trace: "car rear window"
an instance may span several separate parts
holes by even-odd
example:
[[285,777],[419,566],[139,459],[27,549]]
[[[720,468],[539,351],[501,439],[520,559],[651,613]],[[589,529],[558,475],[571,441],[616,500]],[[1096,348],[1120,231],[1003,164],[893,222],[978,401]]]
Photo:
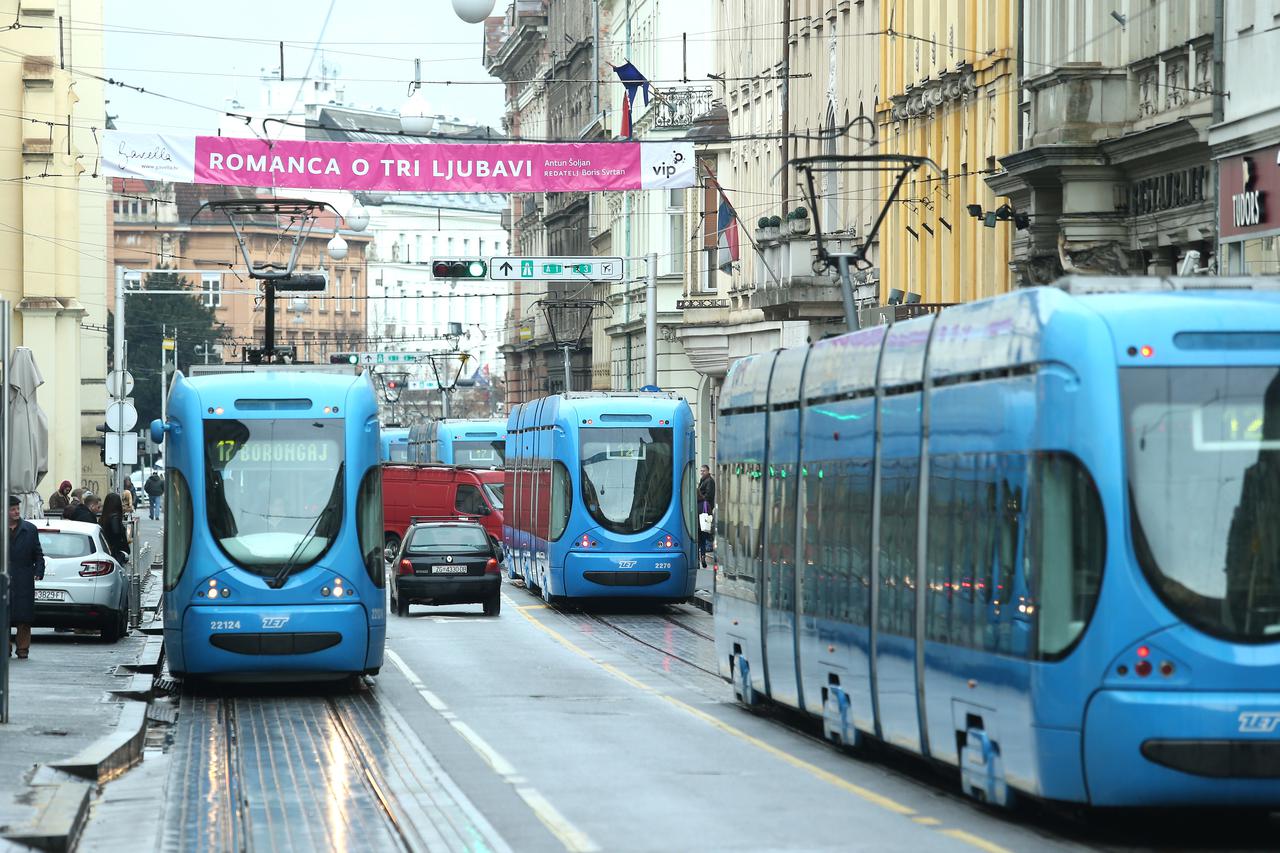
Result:
[[65,558],[86,556],[95,553],[91,537],[85,534],[55,531],[40,531],[39,536],[41,547],[46,557]]
[[462,548],[469,549],[486,550],[490,547],[487,535],[481,527],[468,525],[464,526],[430,527],[420,527],[412,532],[408,547],[409,552],[423,552]]

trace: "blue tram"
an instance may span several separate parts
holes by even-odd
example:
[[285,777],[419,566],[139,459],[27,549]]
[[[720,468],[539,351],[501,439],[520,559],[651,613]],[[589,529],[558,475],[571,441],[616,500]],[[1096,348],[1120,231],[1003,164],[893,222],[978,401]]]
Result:
[[694,448],[692,413],[684,399],[666,392],[578,393],[548,396],[514,407],[507,423],[504,528],[509,576],[521,578],[547,600],[632,597],[664,602],[685,602],[693,593],[696,580],[696,540]]
[[165,517],[164,634],[170,668],[176,675],[237,678],[326,677],[376,673],[382,665],[386,618],[382,548],[383,529],[377,403],[368,376],[355,377],[268,369],[260,372],[187,378],[178,373],[171,387],[167,422],[152,423],[153,438],[168,433]]
[[718,439],[720,573],[714,606],[720,672],[746,704],[767,698],[821,718],[828,738],[851,746],[870,736],[957,768],[967,795],[1006,805],[1017,791],[1039,798],[1103,806],[1280,805],[1280,331],[1280,298],[1275,281],[1075,278],[800,347],[754,356],[736,363],[722,392]]
[[438,464],[469,468],[501,468],[503,464],[507,421],[502,419],[443,419],[416,425],[410,428],[408,441],[409,445],[407,461],[423,464]]
[[381,428],[380,433],[380,458],[382,462],[401,463],[409,462],[409,428]]

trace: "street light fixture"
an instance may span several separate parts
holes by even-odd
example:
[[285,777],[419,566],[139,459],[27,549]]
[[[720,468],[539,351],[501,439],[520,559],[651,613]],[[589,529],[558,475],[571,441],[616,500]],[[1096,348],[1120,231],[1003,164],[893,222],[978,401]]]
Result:
[[414,81],[410,82],[408,99],[400,110],[400,121],[402,131],[413,134],[425,134],[431,132],[435,123],[430,106],[421,92],[421,79],[420,60],[415,59]]
[[369,223],[369,214],[358,198],[356,198],[345,217],[345,221],[348,228],[357,233],[363,232],[367,227]]
[[451,0],[455,12],[463,21],[473,24],[480,23],[492,14],[496,0]]
[[333,260],[340,261],[345,259],[348,253],[348,245],[344,238],[336,230],[334,235],[328,243],[327,248],[328,253]]

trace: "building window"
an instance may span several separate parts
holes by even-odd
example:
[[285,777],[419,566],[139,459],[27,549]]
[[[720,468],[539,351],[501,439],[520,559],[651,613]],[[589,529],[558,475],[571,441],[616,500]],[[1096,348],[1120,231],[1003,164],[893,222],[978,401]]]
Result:
[[335,300],[335,305],[334,309],[337,313],[342,310],[342,301],[344,297],[343,277],[343,270],[340,268],[336,268],[333,274],[333,296]]
[[674,190],[669,190],[668,201],[668,217],[670,262],[669,271],[673,274],[680,274],[684,272],[685,266],[685,253],[687,249],[684,236],[685,228],[684,197],[683,190]]
[[423,259],[423,253],[422,234],[415,234],[414,241],[414,257],[417,262],[421,263]]
[[354,314],[359,313],[360,301],[359,286],[360,270],[351,270],[350,275],[350,293],[351,297],[350,304],[350,313]]
[[454,237],[447,237],[447,253],[450,257],[454,256],[455,251],[454,248]]
[[431,235],[431,252],[433,256],[439,253],[439,239],[438,235]]
[[398,244],[401,248],[402,254],[402,260],[409,263],[412,259],[409,252],[409,246],[406,235],[402,231],[399,235]]
[[463,255],[465,256],[470,254],[470,238],[463,238],[462,242],[463,250]]
[[222,304],[222,288],[221,273],[206,273],[201,275],[201,284],[202,302],[207,307],[218,309]]

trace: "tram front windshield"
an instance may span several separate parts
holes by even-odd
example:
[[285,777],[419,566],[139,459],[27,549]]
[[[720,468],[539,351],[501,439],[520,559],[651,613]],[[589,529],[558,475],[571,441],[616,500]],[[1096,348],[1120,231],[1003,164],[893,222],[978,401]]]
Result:
[[1239,642],[1280,642],[1280,369],[1273,367],[1188,367],[1180,368],[1129,368],[1120,373],[1126,416],[1129,488],[1135,552],[1144,570],[1167,605],[1184,620],[1207,633]]
[[453,445],[453,459],[456,466],[477,468],[502,467],[505,453],[505,438],[494,440],[454,440]]
[[240,566],[257,574],[274,575],[287,564],[301,569],[318,559],[340,533],[343,507],[343,425],[341,420],[280,419],[242,420],[217,419],[204,421],[206,490],[209,529],[225,553]]
[[591,428],[580,429],[582,499],[591,516],[605,529],[622,534],[639,533],[656,525],[670,509],[673,491],[673,441],[671,428]]

